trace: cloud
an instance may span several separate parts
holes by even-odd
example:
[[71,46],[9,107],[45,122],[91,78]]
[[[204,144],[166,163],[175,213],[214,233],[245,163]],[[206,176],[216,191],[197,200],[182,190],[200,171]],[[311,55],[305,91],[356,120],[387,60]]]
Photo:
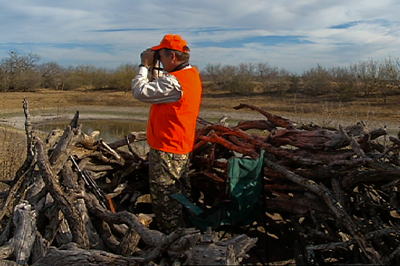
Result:
[[238,64],[242,62],[260,63],[264,62],[293,71],[300,72],[320,64],[327,67],[344,66],[370,58],[378,59],[399,54],[400,26],[398,15],[400,8],[400,2],[393,0],[339,0],[335,1],[301,0],[296,1],[288,0],[275,1],[267,0],[219,0],[186,1],[182,0],[164,0],[130,1],[126,0],[78,1],[17,0],[13,1],[0,0],[2,15],[0,19],[0,58],[5,58],[9,50],[16,50],[22,53],[34,52],[40,54],[44,60],[57,62],[64,65],[90,62],[99,66],[113,68],[124,63],[138,63],[140,52],[146,48],[158,44],[163,36],[168,33],[180,34],[187,40],[192,51],[192,63],[204,68],[207,63]]

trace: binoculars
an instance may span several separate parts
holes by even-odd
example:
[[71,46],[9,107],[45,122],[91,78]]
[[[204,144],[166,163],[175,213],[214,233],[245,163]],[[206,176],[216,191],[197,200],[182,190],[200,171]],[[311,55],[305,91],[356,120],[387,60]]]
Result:
[[160,59],[160,57],[159,50],[157,50],[156,52],[155,50],[153,61],[153,65],[156,65],[157,61],[161,60]]
[[[159,65],[157,64],[160,59],[160,57],[159,50],[155,51],[154,50],[153,60],[152,67]],[[140,57],[141,59],[143,55],[143,51],[140,55]]]

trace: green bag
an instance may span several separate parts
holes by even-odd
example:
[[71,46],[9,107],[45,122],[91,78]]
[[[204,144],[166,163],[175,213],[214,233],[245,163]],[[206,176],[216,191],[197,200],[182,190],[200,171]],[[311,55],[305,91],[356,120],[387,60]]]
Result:
[[261,156],[256,160],[249,158],[240,158],[234,157],[229,159],[228,166],[228,174],[230,189],[230,202],[228,210],[228,217],[223,222],[223,224],[230,224],[247,225],[253,223],[256,218],[260,215],[260,207],[259,200],[263,187],[264,163],[265,151],[262,149]]
[[263,188],[264,162],[265,152],[263,149],[258,159],[232,157],[228,161],[228,187],[229,201],[219,203],[211,208],[206,210],[202,210],[197,206],[191,202],[181,193],[170,196],[179,202],[187,208],[191,213],[189,220],[201,230],[205,231],[209,226],[215,231],[219,226],[232,224],[241,225],[247,225],[253,223],[256,218],[260,215],[260,209],[259,200]]

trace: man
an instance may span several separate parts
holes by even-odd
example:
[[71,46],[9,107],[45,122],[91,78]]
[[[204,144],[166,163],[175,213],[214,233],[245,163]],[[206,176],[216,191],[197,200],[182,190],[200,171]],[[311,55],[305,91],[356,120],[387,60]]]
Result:
[[[181,205],[168,197],[173,194],[182,192],[189,196],[188,170],[190,153],[193,149],[197,119],[200,107],[202,95],[202,83],[198,70],[189,64],[189,48],[186,41],[178,35],[169,34],[164,36],[160,44],[144,51],[141,55],[141,63],[138,70],[138,75],[132,80],[132,87],[133,97],[141,101],[152,104],[147,125],[147,141],[150,147],[149,158],[149,171],[150,191],[153,209],[159,229],[165,233],[170,233],[180,227],[185,227]],[[148,68],[153,67],[155,57],[160,61],[166,74],[152,81],[148,81]]]

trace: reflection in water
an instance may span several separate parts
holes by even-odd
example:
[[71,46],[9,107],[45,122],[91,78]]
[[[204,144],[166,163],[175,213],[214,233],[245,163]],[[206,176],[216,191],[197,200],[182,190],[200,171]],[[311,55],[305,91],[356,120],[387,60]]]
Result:
[[[106,142],[112,142],[121,139],[123,139],[132,132],[146,131],[147,121],[128,121],[106,120],[87,120],[79,122],[82,124],[82,131],[86,134],[90,134],[94,131],[99,131],[100,133],[99,138]],[[36,127],[36,129],[48,133],[53,130],[57,128],[64,130],[71,121],[67,121],[65,122],[59,122],[43,124]]]

